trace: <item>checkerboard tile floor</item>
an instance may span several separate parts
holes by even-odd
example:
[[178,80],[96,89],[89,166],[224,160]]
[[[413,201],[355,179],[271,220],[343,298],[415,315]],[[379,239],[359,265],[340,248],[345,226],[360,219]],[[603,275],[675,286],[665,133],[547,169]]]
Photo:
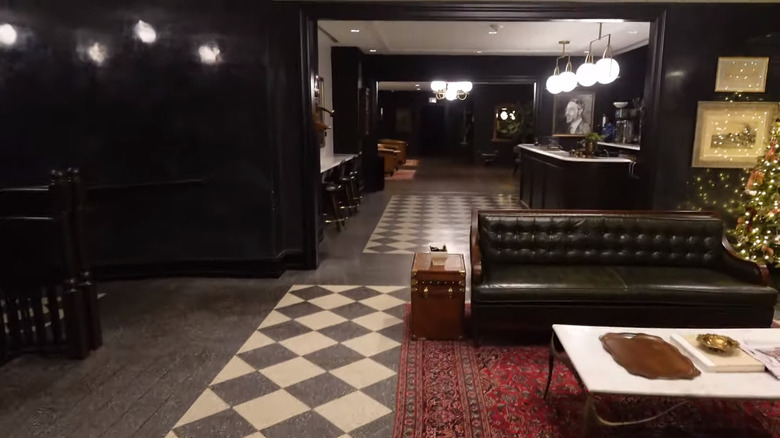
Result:
[[449,252],[467,253],[472,209],[519,208],[517,196],[502,194],[452,194],[394,195],[388,204],[377,226],[363,251],[365,253],[400,254],[412,254],[416,252],[427,251],[429,242],[446,242]]
[[176,424],[166,438],[289,438],[294,437],[333,438],[392,437],[398,365],[403,332],[404,305],[410,300],[410,288],[406,286],[297,285],[292,287]]

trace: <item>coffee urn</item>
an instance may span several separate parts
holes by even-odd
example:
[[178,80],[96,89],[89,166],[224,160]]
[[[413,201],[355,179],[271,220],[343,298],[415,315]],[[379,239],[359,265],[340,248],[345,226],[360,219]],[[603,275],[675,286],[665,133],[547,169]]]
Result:
[[636,108],[623,108],[621,109],[617,109],[615,113],[616,125],[616,132],[615,139],[616,143],[635,144],[639,142],[638,124],[639,120],[640,110]]

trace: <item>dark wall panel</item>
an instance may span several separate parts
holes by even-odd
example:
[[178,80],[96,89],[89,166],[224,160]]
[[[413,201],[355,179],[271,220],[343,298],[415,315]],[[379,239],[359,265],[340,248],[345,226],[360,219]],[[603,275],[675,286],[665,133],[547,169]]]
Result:
[[497,105],[513,104],[529,105],[533,108],[534,88],[533,84],[476,84],[468,99],[472,99],[474,126],[474,148],[475,154],[496,152],[498,156],[496,160],[497,164],[507,166],[513,165],[513,148],[516,144],[512,141],[493,141],[493,135],[495,120],[495,109]]
[[[377,122],[377,137],[382,138],[390,138],[408,141],[408,155],[415,157],[423,153],[422,146],[420,142],[421,114],[423,106],[445,104],[441,102],[432,105],[428,101],[429,93],[413,91],[380,91],[378,96],[379,118]],[[411,131],[398,130],[397,119],[398,110],[408,110],[411,115]]]
[[601,116],[606,114],[613,123],[615,120],[614,115],[615,111],[614,102],[628,102],[631,106],[632,98],[643,98],[647,67],[648,47],[644,46],[621,54],[615,57],[620,66],[620,76],[612,83],[607,85],[595,86],[596,95],[594,115],[595,119],[594,124],[601,120]]
[[331,58],[333,77],[333,94],[334,116],[333,120],[334,152],[338,154],[357,153],[360,149],[361,130],[359,125],[361,121],[360,115],[359,98],[358,94],[361,86],[361,64],[362,52],[356,47],[332,47]]
[[[655,182],[652,196],[655,208],[674,208],[686,201],[685,184],[701,172],[691,168],[691,157],[695,132],[697,105],[699,101],[730,99],[780,101],[780,36],[776,18],[780,13],[780,5],[753,5],[675,5],[670,7],[666,17],[666,29],[663,56],[663,73],[659,98],[660,111],[656,133],[658,137],[646,154],[648,171]],[[718,56],[769,56],[770,60],[766,93],[737,96],[714,92]],[[728,169],[729,174],[741,171]]]
[[[89,215],[95,265],[126,274],[141,274],[151,266],[170,266],[172,272],[208,272],[208,264],[236,263],[236,273],[259,275],[284,253],[302,252],[300,166],[290,165],[301,161],[300,128],[282,125],[300,105],[287,106],[286,100],[300,94],[300,80],[289,72],[300,71],[300,61],[281,51],[294,45],[299,33],[296,27],[284,41],[269,44],[280,49],[269,54],[268,30],[262,17],[268,16],[268,5],[261,2],[244,11],[245,15],[216,11],[206,5],[168,9],[159,3],[152,13],[141,5],[126,13],[97,2],[64,8],[20,2],[16,9],[0,11],[1,19],[18,25],[19,41],[14,47],[0,50],[0,129],[4,140],[0,152],[0,187],[46,184],[49,170],[78,166],[89,188]],[[132,27],[140,17],[154,25],[159,39],[148,46],[133,38]],[[223,59],[216,65],[205,65],[198,60],[197,47],[206,42],[218,44]],[[94,42],[104,43],[108,55],[101,66],[90,60],[84,49]],[[288,217],[289,228],[278,226]],[[275,52],[278,63],[268,64]],[[283,100],[275,90],[286,90]],[[279,202],[283,198],[299,202]]]

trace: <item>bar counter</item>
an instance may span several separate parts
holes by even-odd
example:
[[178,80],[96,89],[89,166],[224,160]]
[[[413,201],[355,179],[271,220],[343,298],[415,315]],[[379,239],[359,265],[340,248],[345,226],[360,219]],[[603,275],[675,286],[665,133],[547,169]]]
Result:
[[520,144],[515,147],[520,157],[519,175],[520,179],[519,199],[530,208],[539,209],[593,209],[597,210],[632,209],[635,205],[632,189],[636,182],[636,177],[632,175],[633,163],[631,159],[619,157],[601,157],[587,158],[570,156],[567,151],[550,149],[546,147],[527,144]]

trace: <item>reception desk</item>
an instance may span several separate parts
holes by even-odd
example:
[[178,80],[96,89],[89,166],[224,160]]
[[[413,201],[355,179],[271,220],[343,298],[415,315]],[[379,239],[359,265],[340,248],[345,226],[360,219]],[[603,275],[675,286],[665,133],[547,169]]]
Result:
[[635,163],[631,159],[619,157],[605,157],[583,158],[570,156],[568,152],[560,150],[553,150],[540,146],[522,144],[515,147],[520,157],[519,175],[520,181],[519,199],[530,208],[539,209],[634,209],[634,194],[632,189],[636,183],[636,178],[632,172]]

